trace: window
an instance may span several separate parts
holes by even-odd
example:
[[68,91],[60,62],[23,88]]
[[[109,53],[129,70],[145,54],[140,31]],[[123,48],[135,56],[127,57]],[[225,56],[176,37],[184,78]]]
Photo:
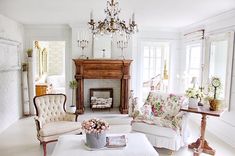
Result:
[[143,84],[142,91],[142,97],[143,101],[145,100],[150,90],[154,88],[154,90],[160,90],[167,93],[168,83],[169,54],[170,45],[169,42],[144,42],[143,41],[141,50],[142,56],[141,61],[142,59],[142,80]]
[[168,60],[169,50],[169,43],[150,42],[149,42],[145,44],[143,50],[144,57],[142,58],[144,59],[143,64],[144,68],[143,77],[143,81],[147,81],[156,76],[160,74],[161,75],[163,75],[164,70],[164,66],[166,63],[168,68],[169,58]]
[[201,50],[202,52],[201,44],[191,44],[186,46],[186,74],[185,78],[186,86],[184,87],[188,88],[191,84],[191,80],[192,82],[193,77],[196,77],[198,85],[201,84],[201,79],[202,72],[201,74],[202,55],[200,54],[202,54]]
[[[217,94],[218,92],[217,98],[224,101],[223,103],[223,107],[228,109],[229,110],[234,107],[230,107],[234,104],[234,101],[232,97],[231,99],[231,94],[233,94],[233,92],[231,92],[233,74],[232,71],[234,47],[234,32],[230,31],[232,32],[227,32],[219,34],[210,35],[207,37],[205,50],[206,50],[205,64],[206,63],[207,63],[205,77],[204,76],[205,82],[205,86],[207,86],[210,82],[211,78],[214,76],[220,78],[221,82],[221,87],[219,88]],[[229,119],[225,119],[233,124],[233,121]]]

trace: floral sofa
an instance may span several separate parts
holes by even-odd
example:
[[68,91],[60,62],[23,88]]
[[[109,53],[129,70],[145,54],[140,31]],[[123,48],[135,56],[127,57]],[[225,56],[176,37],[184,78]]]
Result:
[[186,145],[188,137],[187,124],[186,125],[187,119],[187,114],[180,111],[181,106],[185,104],[183,96],[162,93],[156,92],[150,92],[146,101],[144,105],[140,109],[139,111],[134,113],[135,114],[134,118],[132,122],[132,131],[145,133],[147,137],[154,147],[165,148],[169,149],[173,151],[177,151],[181,147]]

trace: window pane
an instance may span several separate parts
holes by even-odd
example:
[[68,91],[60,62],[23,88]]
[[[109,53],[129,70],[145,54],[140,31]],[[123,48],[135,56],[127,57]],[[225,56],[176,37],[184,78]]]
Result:
[[150,49],[150,57],[153,58],[154,58],[155,54],[154,56],[155,50],[154,52],[155,48],[152,46]]
[[149,47],[145,46],[144,49],[144,57],[149,57]]
[[144,68],[147,68],[148,70],[149,66],[149,58],[144,58]]
[[186,47],[186,51],[187,53],[186,57],[187,64],[186,62],[187,73],[186,80],[185,78],[186,84],[185,88],[192,86],[191,82],[192,78],[192,77],[196,77],[198,81],[198,85],[199,84],[201,83],[199,81],[201,77],[200,73],[201,74],[201,44],[193,44],[195,45],[190,45]]
[[148,66],[152,69],[154,69],[155,62],[155,58],[150,58],[150,66]]
[[164,69],[161,69],[161,65],[163,60],[159,59],[156,59],[156,73],[159,74],[162,72],[160,71]]
[[199,68],[200,66],[201,60],[200,62],[201,58],[201,54],[200,56],[201,52],[201,48],[199,47],[192,47],[191,50],[191,57],[190,61],[191,59],[190,63],[190,67],[193,68]]
[[156,57],[161,57],[161,47],[156,47]]
[[144,70],[143,75],[143,80],[144,82],[149,80],[149,72],[148,74],[149,70]]
[[200,73],[200,69],[191,69],[189,72],[189,73],[191,77],[195,77],[199,78]]
[[150,78],[154,77],[155,75],[154,70],[152,69],[149,70],[150,74],[149,72],[150,76]]

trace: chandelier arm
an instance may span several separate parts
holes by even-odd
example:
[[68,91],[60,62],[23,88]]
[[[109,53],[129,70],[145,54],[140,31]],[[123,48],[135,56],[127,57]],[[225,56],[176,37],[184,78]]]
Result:
[[[111,34],[119,32],[120,33],[124,33],[129,35],[134,33],[138,31],[137,25],[134,20],[134,17],[133,18],[132,16],[133,20],[130,20],[129,24],[125,24],[127,23],[123,20],[120,20],[119,18],[119,14],[121,11],[121,9],[119,7],[119,2],[118,2],[114,0],[107,0],[107,5],[105,10],[104,8],[105,15],[106,13],[106,17],[103,21],[99,21],[98,23],[93,22],[95,21],[91,19],[88,23],[90,26],[91,31],[92,29],[93,34],[98,33],[111,33]],[[132,15],[134,16],[134,14]]]

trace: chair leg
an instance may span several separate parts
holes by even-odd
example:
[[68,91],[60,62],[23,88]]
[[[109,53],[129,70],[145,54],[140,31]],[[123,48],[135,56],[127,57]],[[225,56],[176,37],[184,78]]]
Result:
[[46,156],[47,151],[46,148],[46,142],[41,143],[43,144],[43,146],[44,156]]

